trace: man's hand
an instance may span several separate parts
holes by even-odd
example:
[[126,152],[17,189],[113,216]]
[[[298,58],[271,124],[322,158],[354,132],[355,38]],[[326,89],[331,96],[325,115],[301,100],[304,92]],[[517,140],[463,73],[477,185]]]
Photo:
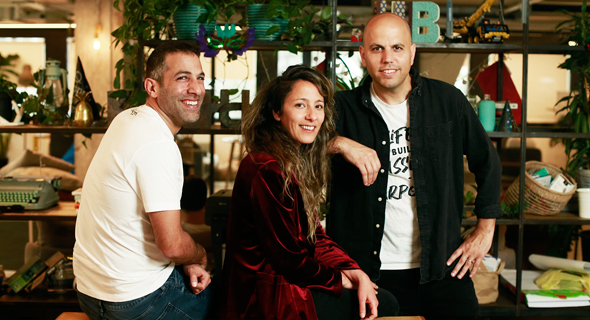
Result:
[[476,273],[481,262],[490,249],[492,243],[496,219],[479,219],[475,229],[464,241],[461,245],[451,256],[447,262],[447,266],[451,265],[457,258],[460,258],[451,274],[453,277],[457,276],[460,280],[471,267],[470,277],[473,277]]
[[[342,270],[343,286],[346,278],[352,285],[352,289],[357,289],[357,291],[359,302],[359,315],[361,319],[374,320],[378,315],[377,309],[379,302],[376,296],[377,292],[376,291],[377,287],[361,269],[354,269],[352,270]],[[367,311],[367,304],[369,308]],[[350,288],[344,287],[350,289]]]
[[362,175],[364,185],[369,186],[373,184],[377,177],[381,168],[381,164],[376,152],[376,151],[348,138],[339,136],[332,139],[328,144],[329,152],[341,154],[345,160],[357,167],[360,171]]
[[190,280],[191,289],[194,294],[199,294],[210,284],[211,280],[209,273],[199,264],[190,264],[188,265],[184,265],[184,270],[185,274],[189,276]]

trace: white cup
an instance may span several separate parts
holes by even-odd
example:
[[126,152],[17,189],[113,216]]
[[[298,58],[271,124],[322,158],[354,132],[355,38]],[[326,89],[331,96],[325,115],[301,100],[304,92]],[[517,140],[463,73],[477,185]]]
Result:
[[578,194],[579,208],[579,216],[582,218],[590,219],[590,188],[578,188],[577,190]]

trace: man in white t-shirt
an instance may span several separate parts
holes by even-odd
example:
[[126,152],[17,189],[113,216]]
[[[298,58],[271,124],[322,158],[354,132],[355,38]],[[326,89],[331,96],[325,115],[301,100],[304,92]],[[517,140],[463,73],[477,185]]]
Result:
[[148,96],[145,105],[125,110],[114,119],[106,133],[91,163],[84,181],[82,199],[76,225],[76,243],[74,249],[74,270],[81,309],[92,319],[200,319],[205,317],[209,306],[209,289],[210,277],[206,270],[206,251],[182,230],[180,220],[180,203],[183,181],[183,171],[181,155],[173,137],[184,124],[197,121],[204,96],[204,75],[197,50],[188,44],[166,43],[156,48],[147,61],[145,86]]

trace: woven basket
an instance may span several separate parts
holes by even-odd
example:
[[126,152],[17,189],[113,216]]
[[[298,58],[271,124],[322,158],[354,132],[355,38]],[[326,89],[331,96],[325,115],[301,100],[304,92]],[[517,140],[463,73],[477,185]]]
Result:
[[[569,175],[563,172],[559,168],[543,163],[535,161],[526,161],[524,196],[524,212],[539,215],[554,215],[561,211],[576,191],[577,185],[574,179]],[[530,170],[535,172],[545,167],[549,174],[554,177],[561,173],[565,175],[570,181],[574,183],[574,189],[566,193],[559,192],[549,189],[538,182],[529,174]],[[509,187],[505,194],[504,199],[508,205],[514,205],[518,203],[519,197],[519,193],[520,175]]]

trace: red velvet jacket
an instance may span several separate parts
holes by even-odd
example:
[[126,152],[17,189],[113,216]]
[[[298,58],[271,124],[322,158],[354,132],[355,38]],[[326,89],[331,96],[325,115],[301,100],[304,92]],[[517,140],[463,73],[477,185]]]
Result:
[[308,224],[301,195],[296,181],[290,186],[294,199],[282,196],[284,180],[277,162],[272,156],[265,154],[251,154],[246,156],[240,165],[233,190],[229,216],[223,278],[224,287],[222,319],[317,319],[313,300],[309,288],[317,289],[340,296],[342,292],[341,276],[340,269],[359,269],[358,265],[335,243],[326,235],[320,224],[316,229],[317,240],[314,246],[307,241]]

